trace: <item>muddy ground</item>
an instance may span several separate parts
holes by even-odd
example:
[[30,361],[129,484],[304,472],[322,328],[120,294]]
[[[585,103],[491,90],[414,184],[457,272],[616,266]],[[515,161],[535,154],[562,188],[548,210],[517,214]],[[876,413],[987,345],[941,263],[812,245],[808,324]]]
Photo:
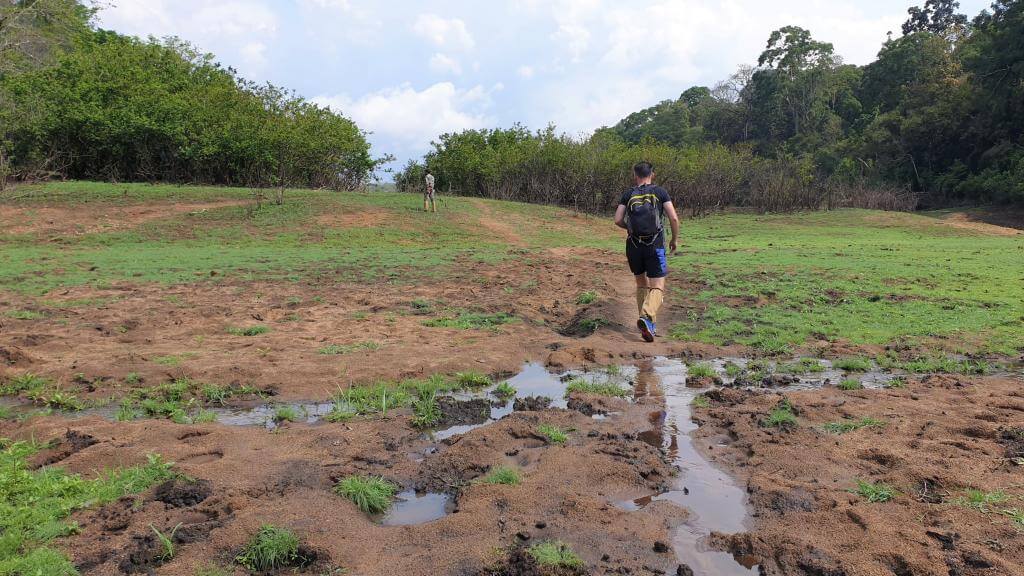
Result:
[[[537,571],[514,550],[544,539],[569,542],[594,574],[688,574],[667,544],[688,511],[664,500],[628,512],[613,504],[667,490],[677,473],[664,452],[643,439],[665,406],[658,393],[645,393],[633,401],[576,396],[566,409],[522,410],[491,425],[437,442],[411,426],[407,410],[346,423],[286,424],[276,430],[209,424],[186,426],[159,419],[117,423],[95,416],[73,419],[54,416],[0,423],[0,437],[61,439],[33,464],[58,466],[89,476],[108,468],[138,464],[158,452],[197,483],[179,481],[75,516],[82,533],[57,542],[85,575],[144,573],[191,576],[208,563],[230,566],[243,543],[266,521],[289,527],[302,536],[311,575],[341,567],[349,574],[529,574]],[[250,385],[275,392],[275,401],[321,400],[351,384],[472,371],[495,375],[516,373],[526,361],[542,362],[554,370],[589,365],[629,364],[656,356],[710,357],[750,355],[750,350],[668,341],[646,346],[634,331],[633,286],[620,255],[604,251],[558,249],[491,264],[465,262],[464,272],[414,283],[364,282],[336,275],[305,283],[232,281],[171,286],[123,284],[104,289],[81,287],[46,296],[53,305],[41,308],[28,296],[0,294],[0,309],[39,311],[41,319],[0,318],[0,373],[7,376],[32,371],[78,388],[83,400],[96,401],[125,396],[129,373],[148,386],[184,376],[203,382]],[[956,504],[966,489],[1003,490],[1014,499],[1004,507],[1024,508],[1024,446],[1023,382],[1009,377],[932,377],[897,390],[787,392],[801,421],[793,430],[766,429],[758,423],[779,401],[778,392],[727,390],[710,393],[711,408],[696,410],[699,443],[706,454],[748,488],[751,515],[746,533],[716,536],[713,545],[756,560],[764,573],[825,576],[1024,575],[1024,528],[999,510],[980,511]],[[330,491],[336,479],[355,473],[381,475],[405,488],[447,494],[455,508],[443,518],[421,525],[385,527]],[[423,321],[468,309],[512,314],[521,320],[489,331],[426,327]],[[856,479],[888,482],[900,490],[892,502],[870,504],[850,492]],[[886,427],[835,435],[820,430],[823,423],[864,415],[886,420]],[[476,483],[492,467],[508,464],[524,471],[519,487]],[[700,305],[686,298],[686,280],[675,280],[684,290],[669,301],[661,324],[668,326]],[[176,558],[161,566],[151,525],[167,533],[178,524]],[[541,422],[572,430],[565,446],[551,445],[535,432]],[[824,356],[876,351],[822,341],[807,348]],[[373,342],[380,348],[327,356],[321,347]],[[22,225],[69,234],[53,214]],[[267,324],[272,331],[256,337],[233,336],[227,328]],[[486,218],[494,234],[516,244],[515,230]],[[577,295],[592,289],[601,296],[593,305],[577,305]],[[112,219],[148,218],[144,211]]]

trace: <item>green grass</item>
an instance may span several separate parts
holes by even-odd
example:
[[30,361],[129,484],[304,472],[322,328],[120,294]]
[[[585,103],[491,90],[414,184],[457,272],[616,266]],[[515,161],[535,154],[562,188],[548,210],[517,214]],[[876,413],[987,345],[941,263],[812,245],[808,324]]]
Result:
[[[936,339],[949,339],[967,350],[1012,355],[1024,349],[1024,331],[1019,320],[1024,314],[1024,288],[1019,265],[1024,238],[991,236],[953,228],[926,214],[893,214],[861,209],[784,215],[724,214],[687,222],[686,251],[672,260],[677,270],[692,271],[689,278],[703,285],[695,295],[691,286],[672,288],[668,299],[696,300],[698,311],[669,329],[672,337],[716,344],[745,344],[769,353],[820,339],[845,339],[856,345],[882,345],[910,339],[929,345]],[[764,306],[735,306],[736,299],[763,299]]]
[[589,305],[595,303],[598,299],[598,294],[594,291],[586,291],[579,294],[576,299],[576,305]]
[[489,386],[492,384],[491,378],[483,374],[472,372],[460,372],[455,375],[456,382],[460,388],[477,389]]
[[765,419],[761,420],[760,425],[767,428],[775,428],[784,429],[796,427],[799,423],[790,403],[785,399],[775,408],[771,411]]
[[857,487],[851,491],[872,503],[882,503],[887,502],[893,499],[897,493],[896,489],[884,483],[872,483],[858,479],[856,482]]
[[232,572],[224,568],[214,565],[210,565],[199,568],[195,573],[195,576],[232,576]]
[[363,512],[369,514],[379,514],[388,510],[398,489],[396,485],[380,477],[352,475],[342,479],[334,487],[335,493],[350,500]]
[[573,552],[567,544],[559,541],[546,541],[531,546],[527,549],[527,553],[542,567],[563,568],[567,568],[577,570],[585,568],[585,564],[579,556]]
[[776,366],[776,372],[784,374],[794,374],[798,375],[807,374],[820,373],[824,371],[825,367],[819,360],[812,358],[801,358],[795,361],[781,363]]
[[563,444],[568,440],[568,436],[566,432],[560,428],[552,425],[542,424],[537,427],[537,433],[545,439],[551,444]]
[[968,489],[964,495],[958,498],[955,502],[959,505],[974,509],[980,512],[986,513],[990,511],[992,506],[1006,503],[1011,498],[1004,492],[999,490],[990,492],[976,489]]
[[79,526],[67,520],[74,511],[106,504],[126,495],[139,493],[158,483],[175,477],[170,464],[150,455],[147,464],[100,473],[95,479],[88,480],[54,467],[46,467],[35,470],[30,469],[27,459],[45,446],[2,439],[0,445],[0,525],[0,574],[16,576],[69,576],[78,574],[64,555],[51,546],[53,540],[76,533]]
[[831,422],[823,425],[823,429],[827,432],[835,434],[842,434],[858,430],[864,428],[881,428],[885,426],[887,422],[869,417],[864,417],[858,420],[846,420],[839,422]]
[[173,558],[176,552],[176,546],[173,539],[175,534],[182,524],[179,523],[166,533],[158,529],[151,522],[150,527],[154,533],[160,544],[161,553],[158,559],[160,564],[166,563]]
[[419,396],[413,401],[412,406],[414,416],[411,422],[414,427],[421,428],[428,428],[438,423],[441,419],[443,415],[436,399],[436,395],[432,392]]
[[37,320],[46,318],[46,314],[37,311],[27,310],[9,310],[4,313],[4,315],[10,318],[21,320]]
[[612,382],[591,382],[581,377],[576,377],[567,382],[565,393],[566,397],[576,392],[590,394],[613,397],[627,397],[630,392],[616,383]]
[[291,530],[270,525],[264,525],[249,541],[235,559],[235,562],[247,569],[256,572],[264,572],[297,564],[299,560],[299,539]]
[[691,403],[693,407],[698,408],[704,409],[709,408],[711,404],[709,398],[703,394],[695,396]]
[[888,389],[901,389],[906,388],[907,380],[905,376],[899,375],[893,377],[885,383],[884,387]]
[[517,391],[509,382],[505,381],[499,384],[492,392],[492,393],[500,398],[508,398],[516,395]]
[[318,353],[322,355],[341,355],[359,352],[366,352],[379,350],[381,346],[379,343],[371,341],[364,341],[355,343],[343,345],[331,344],[318,349]]
[[1019,530],[1024,530],[1024,509],[1019,508],[1001,509],[1001,514],[1009,518]]
[[851,378],[847,378],[838,383],[837,386],[840,390],[847,391],[862,390],[864,387],[860,381],[856,379]]
[[5,395],[15,395],[23,393],[32,393],[41,391],[50,386],[53,382],[49,379],[29,372],[26,372],[10,378],[0,388],[0,394]]
[[872,368],[872,364],[869,359],[861,357],[849,357],[836,360],[832,364],[835,369],[847,372],[869,372]]
[[229,327],[227,330],[228,333],[235,336],[243,336],[248,337],[261,335],[270,332],[270,328],[263,325],[254,325],[256,326],[244,327]]
[[468,312],[462,312],[454,316],[444,316],[424,321],[423,325],[428,327],[443,328],[454,328],[466,330],[475,329],[496,329],[500,326],[518,321],[517,317],[507,314],[503,312],[492,314]]
[[717,374],[715,370],[711,364],[706,362],[696,362],[687,364],[688,375],[697,378],[714,378]]
[[486,484],[518,485],[521,481],[521,477],[518,470],[508,466],[499,466],[491,470],[481,481]]
[[301,418],[300,411],[295,406],[287,405],[282,405],[275,408],[273,416],[273,421],[277,423],[286,422],[298,422]]

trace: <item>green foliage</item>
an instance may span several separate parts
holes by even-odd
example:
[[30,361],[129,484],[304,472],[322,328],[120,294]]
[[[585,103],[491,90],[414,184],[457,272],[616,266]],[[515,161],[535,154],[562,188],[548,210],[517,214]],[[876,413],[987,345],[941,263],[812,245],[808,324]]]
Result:
[[242,328],[238,327],[230,327],[226,330],[229,334],[237,336],[255,336],[264,334],[270,331],[269,327],[261,325]]
[[415,399],[412,404],[414,416],[412,420],[413,427],[421,428],[428,428],[440,421],[443,415],[437,402],[434,392],[428,392]]
[[711,404],[709,398],[703,394],[695,396],[691,403],[693,407],[698,408],[704,409],[709,408]]
[[588,305],[592,304],[597,301],[598,297],[597,293],[593,291],[586,291],[579,294],[576,299],[576,305]]
[[893,499],[897,492],[894,488],[884,483],[871,483],[858,479],[856,481],[857,487],[852,492],[866,499],[871,503],[882,503],[887,502]]
[[824,371],[825,367],[819,360],[811,358],[801,358],[793,362],[781,363],[775,368],[777,372],[785,374],[805,374],[820,373]]
[[492,384],[491,378],[482,374],[474,372],[460,372],[455,375],[456,381],[460,388],[477,389],[489,386]]
[[77,532],[77,524],[67,522],[67,518],[77,510],[105,504],[126,495],[139,493],[158,483],[174,477],[170,464],[152,455],[144,465],[101,473],[96,479],[87,480],[54,467],[46,467],[36,470],[29,469],[27,458],[39,450],[42,446],[21,442],[13,442],[5,439],[0,441],[0,516],[0,574],[24,575],[67,576],[78,574],[61,553],[48,546],[50,540]]
[[517,391],[509,382],[505,381],[499,384],[493,391],[492,393],[497,396],[501,398],[508,398],[516,395]]
[[[54,155],[68,160],[57,167],[63,177],[136,181],[182,181],[265,187],[295,185],[352,190],[366,181],[377,163],[370,158],[368,140],[353,122],[276,86],[247,81],[179,39],[141,40],[107,31],[81,29],[73,43],[55,57],[52,65],[0,76],[0,90],[10,102],[10,118],[0,139],[9,141],[13,172],[30,174],[46,167]],[[54,0],[33,4],[55,4]]]
[[373,341],[363,341],[345,345],[330,344],[319,349],[318,353],[322,355],[341,355],[365,351],[375,351],[380,349],[381,345]]
[[295,406],[289,405],[281,405],[274,409],[273,421],[277,423],[286,422],[296,422],[300,420],[301,416],[299,411]]
[[792,406],[787,399],[783,399],[769,414],[766,418],[760,421],[760,426],[768,428],[790,429],[798,426],[798,421]]
[[566,432],[560,428],[549,424],[542,424],[537,427],[537,433],[552,444],[563,444],[568,440],[568,436]]
[[579,556],[575,554],[567,544],[559,541],[545,541],[531,546],[527,549],[527,553],[536,561],[538,565],[545,567],[577,569],[585,569],[585,564]]
[[251,571],[264,572],[296,564],[299,560],[299,539],[291,530],[270,525],[264,525],[250,540],[235,559],[236,563]]
[[40,312],[29,310],[9,310],[4,313],[5,316],[15,319],[24,320],[37,320],[46,318],[45,314]]
[[582,377],[576,377],[568,381],[566,386],[565,395],[567,397],[573,393],[579,392],[580,393],[614,397],[628,397],[629,391],[623,388],[616,383],[611,381],[603,382],[591,382]]
[[857,379],[847,378],[838,383],[837,386],[840,390],[849,391],[860,390],[864,388],[861,382]]
[[368,514],[375,514],[382,513],[389,509],[393,499],[398,489],[396,485],[380,477],[368,476],[348,476],[337,483],[334,488],[335,493],[352,501],[359,509]]
[[872,369],[872,365],[870,359],[859,357],[848,357],[839,359],[833,362],[833,366],[838,370],[849,372],[867,372]]
[[467,312],[462,312],[455,316],[445,316],[424,321],[423,325],[428,327],[449,328],[454,328],[466,330],[473,329],[497,329],[498,326],[518,321],[516,317],[503,312],[494,314],[477,313]]
[[176,546],[173,539],[175,534],[182,524],[180,522],[172,528],[168,534],[163,533],[152,524],[150,524],[150,528],[154,533],[160,543],[161,551],[159,558],[160,564],[165,563],[174,557],[176,550]]
[[704,362],[695,362],[687,364],[688,375],[697,378],[711,378],[716,376],[717,374],[714,368],[710,363]]
[[991,505],[1003,504],[1009,500],[1009,496],[1003,491],[998,491],[987,492],[982,490],[972,489],[968,489],[965,494],[956,500],[956,504],[966,507],[971,508],[984,513],[989,513]]
[[487,484],[518,485],[521,480],[519,470],[508,466],[499,466],[492,469],[481,481]]
[[887,422],[869,417],[865,417],[858,420],[845,420],[841,422],[831,422],[824,425],[823,429],[827,432],[835,434],[842,434],[858,430],[864,428],[880,428],[885,426]]

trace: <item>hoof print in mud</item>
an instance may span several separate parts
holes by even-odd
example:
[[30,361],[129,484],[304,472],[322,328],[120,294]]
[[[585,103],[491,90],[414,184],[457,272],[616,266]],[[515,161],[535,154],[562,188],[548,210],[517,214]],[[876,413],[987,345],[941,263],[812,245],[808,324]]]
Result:
[[162,502],[171,508],[177,508],[194,506],[204,501],[212,492],[211,483],[207,480],[198,480],[190,481],[182,479],[173,479],[160,484],[154,491],[153,500]]
[[459,425],[476,424],[482,424],[490,418],[491,405],[487,399],[479,398],[462,401],[449,397],[438,398],[438,403],[442,416],[434,426],[438,428],[446,428]]

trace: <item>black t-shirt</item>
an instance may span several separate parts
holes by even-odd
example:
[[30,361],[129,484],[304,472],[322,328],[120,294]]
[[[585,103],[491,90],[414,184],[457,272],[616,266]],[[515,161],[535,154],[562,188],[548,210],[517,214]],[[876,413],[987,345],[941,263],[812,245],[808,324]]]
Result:
[[[661,212],[662,221],[664,221],[664,204],[672,201],[670,195],[666,190],[659,186],[651,184],[652,185],[643,185],[638,188],[632,188],[624,192],[621,197],[619,204],[628,208],[630,199],[635,193],[652,194],[658,199]],[[660,246],[664,244],[663,230],[655,240],[655,244]]]
[[[650,194],[654,194],[658,199],[661,204],[662,212],[664,211],[664,204],[672,201],[667,191],[659,186],[651,184],[652,185],[644,185],[638,188],[644,192],[642,193]],[[622,195],[619,204],[624,206],[628,206],[630,197],[631,197],[637,188],[633,188],[626,191]]]

